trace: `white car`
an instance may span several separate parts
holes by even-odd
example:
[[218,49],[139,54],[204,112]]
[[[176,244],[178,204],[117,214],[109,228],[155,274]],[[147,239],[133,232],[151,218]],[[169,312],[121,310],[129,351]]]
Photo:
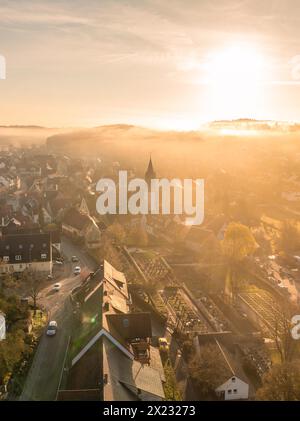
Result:
[[50,321],[48,326],[47,328],[46,335],[49,336],[54,336],[56,334],[57,330],[57,322],[55,321]]
[[61,284],[60,283],[56,283],[55,285],[54,283],[53,290],[57,292],[60,290],[61,286]]
[[81,273],[81,269],[80,266],[76,266],[74,269],[74,274],[77,275]]

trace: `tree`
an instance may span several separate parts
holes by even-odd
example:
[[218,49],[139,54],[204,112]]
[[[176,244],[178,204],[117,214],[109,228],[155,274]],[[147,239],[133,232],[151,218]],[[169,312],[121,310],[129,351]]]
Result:
[[17,279],[10,273],[6,273],[1,276],[0,287],[1,287],[0,289],[3,293],[4,292],[11,289],[14,290],[19,286],[19,284],[18,279]]
[[111,239],[121,244],[124,242],[126,234],[124,229],[121,224],[117,223],[119,222],[115,222],[107,228],[106,233]]
[[27,271],[27,270],[23,272],[23,279],[29,288],[29,292],[28,293],[29,297],[33,299],[33,304],[34,316],[36,315],[37,305],[38,300],[42,287],[43,281],[38,273],[33,271]]
[[0,310],[5,313],[7,325],[9,325],[11,330],[14,329],[14,325],[19,321],[28,319],[30,315],[27,307],[21,304],[20,299],[14,295],[6,296],[2,295],[0,298]]
[[283,223],[278,242],[278,246],[280,250],[284,252],[286,254],[291,254],[294,252],[298,251],[300,248],[300,232],[297,226],[297,224],[292,221],[288,220],[287,220]]
[[300,400],[300,361],[295,361],[273,366],[263,377],[262,386],[256,393],[256,400],[285,401],[296,401]]
[[107,261],[118,270],[123,270],[123,265],[118,253],[112,243],[110,238],[108,236],[104,236],[102,244],[101,249],[99,249],[99,256],[100,261],[106,260]]
[[146,247],[148,244],[148,235],[146,229],[142,225],[138,225],[138,226],[131,229],[128,236],[128,245],[136,246],[141,247]]
[[289,304],[277,303],[274,302],[273,305],[274,310],[273,312],[271,324],[272,324],[271,334],[282,363],[290,362],[295,355],[296,347],[296,342],[293,338],[291,334],[291,327],[292,329],[291,320],[293,315],[296,314],[296,310],[293,310]]
[[189,364],[189,373],[202,399],[215,397],[215,389],[222,384],[222,382],[230,377],[231,373],[217,345],[208,344],[201,347],[200,354],[194,357]]
[[6,335],[6,339],[0,342],[0,384],[6,384],[7,378],[12,372],[15,366],[19,361],[25,349],[24,338],[24,333],[21,329],[13,333],[9,333]]
[[230,291],[233,298],[235,298],[239,291],[245,275],[244,270],[244,260],[255,251],[256,243],[251,230],[246,226],[239,223],[231,223],[227,228],[224,239],[222,243],[223,253],[227,266],[226,285],[225,289]]

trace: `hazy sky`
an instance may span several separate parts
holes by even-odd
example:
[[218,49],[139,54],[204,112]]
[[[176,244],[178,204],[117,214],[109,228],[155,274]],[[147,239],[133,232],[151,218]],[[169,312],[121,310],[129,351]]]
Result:
[[186,129],[198,127],[202,121],[242,117],[287,120],[300,120],[300,0],[84,0],[36,0],[0,0],[0,55],[5,56],[7,67],[6,80],[0,80],[0,124],[37,124],[51,126],[91,126],[109,123],[129,123],[163,128]]

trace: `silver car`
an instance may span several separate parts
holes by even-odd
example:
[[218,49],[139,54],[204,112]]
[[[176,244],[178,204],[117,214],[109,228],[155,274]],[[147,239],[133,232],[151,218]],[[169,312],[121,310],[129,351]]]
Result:
[[49,336],[54,336],[56,334],[57,330],[57,322],[55,321],[50,321],[47,328],[46,335]]

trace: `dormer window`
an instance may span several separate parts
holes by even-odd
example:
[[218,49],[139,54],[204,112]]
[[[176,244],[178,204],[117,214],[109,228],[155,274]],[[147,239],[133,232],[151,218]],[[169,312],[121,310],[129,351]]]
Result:
[[9,256],[3,256],[3,260],[4,262],[8,262],[9,260]]
[[19,244],[19,249],[23,249],[23,245],[21,244]]
[[235,382],[236,380],[236,378],[234,377],[232,377],[232,382]]
[[9,247],[11,246],[7,245],[5,247],[6,250],[9,250],[11,248]]
[[15,258],[16,261],[18,261],[22,260],[22,256],[20,255],[16,255]]
[[41,259],[46,259],[47,258],[47,254],[43,253],[42,255],[41,253]]
[[129,321],[126,317],[123,321],[123,326],[124,328],[128,328],[129,326]]
[[34,248],[34,244],[30,244],[30,247],[31,249]]

